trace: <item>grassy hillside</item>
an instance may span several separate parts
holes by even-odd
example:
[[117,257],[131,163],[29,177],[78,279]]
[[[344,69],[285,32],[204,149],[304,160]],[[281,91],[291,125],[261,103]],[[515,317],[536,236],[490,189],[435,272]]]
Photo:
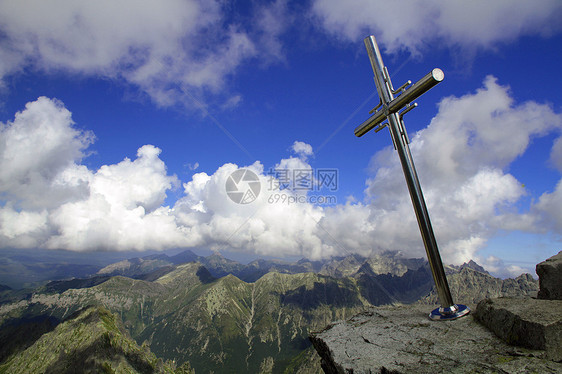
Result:
[[[176,369],[156,358],[147,347],[140,347],[126,332],[117,317],[103,307],[90,307],[76,313],[53,330],[44,334],[25,350],[13,356],[0,366],[0,373],[23,373],[27,374],[40,373],[153,373],[174,374]],[[186,366],[180,369],[185,373],[189,372]]]

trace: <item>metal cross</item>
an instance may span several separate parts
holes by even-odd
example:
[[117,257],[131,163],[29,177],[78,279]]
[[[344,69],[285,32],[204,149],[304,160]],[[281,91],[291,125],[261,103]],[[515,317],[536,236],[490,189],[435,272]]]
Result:
[[374,78],[380,100],[378,105],[369,113],[375,113],[355,129],[355,135],[360,137],[373,128],[377,132],[386,127],[389,128],[394,146],[398,153],[406,180],[430,266],[438,294],[441,306],[430,313],[429,317],[434,320],[451,320],[467,315],[471,311],[467,306],[453,303],[451,294],[423,195],[409,147],[409,141],[403,120],[403,115],[416,107],[417,103],[411,104],[414,100],[444,79],[444,73],[437,67],[410,87],[411,81],[407,82],[397,89],[393,88],[388,70],[383,64],[382,57],[374,36],[370,36],[364,39],[374,74]]

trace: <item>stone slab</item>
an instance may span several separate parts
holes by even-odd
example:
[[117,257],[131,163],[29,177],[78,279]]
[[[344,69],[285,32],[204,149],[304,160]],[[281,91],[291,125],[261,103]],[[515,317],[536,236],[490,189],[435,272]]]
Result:
[[320,332],[311,334],[310,338],[321,358],[324,371],[329,374],[417,373],[434,373],[438,372],[457,373],[527,373],[531,372],[546,373],[562,373],[562,364],[544,359],[544,351],[516,347],[506,344],[474,319],[472,314],[454,321],[429,321],[428,316],[430,311],[427,305],[408,305],[373,308],[346,321],[335,322]]
[[529,298],[499,298],[483,300],[479,303],[475,315],[476,319],[507,343],[533,349],[546,350],[546,358],[556,361],[562,361],[562,300],[544,300]]
[[556,255],[536,265],[536,272],[539,277],[539,285],[540,289],[537,297],[541,299],[558,300],[562,300],[562,251]]

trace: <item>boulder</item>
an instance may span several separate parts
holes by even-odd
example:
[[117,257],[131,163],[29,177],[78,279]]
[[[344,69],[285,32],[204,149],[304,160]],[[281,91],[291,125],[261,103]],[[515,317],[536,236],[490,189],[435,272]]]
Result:
[[562,300],[562,251],[556,255],[536,265],[536,272],[539,277],[539,287],[538,298],[552,300]]
[[530,298],[498,298],[484,300],[479,303],[475,315],[476,319],[507,343],[533,349],[545,351],[545,357],[552,360],[562,362],[562,300],[541,300]]

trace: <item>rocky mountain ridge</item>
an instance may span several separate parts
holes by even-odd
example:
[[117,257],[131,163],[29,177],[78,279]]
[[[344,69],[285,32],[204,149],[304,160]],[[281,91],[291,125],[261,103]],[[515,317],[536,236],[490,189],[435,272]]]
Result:
[[140,347],[126,332],[119,318],[103,307],[98,306],[82,309],[75,313],[51,331],[44,333],[24,350],[18,354],[12,356],[0,366],[0,373],[55,373],[59,374],[70,373],[137,373],[186,374],[193,373],[188,363],[177,369],[173,363],[165,363],[154,355],[147,346]]
[[[322,262],[303,260],[293,264],[276,261],[258,260],[245,266],[216,254],[205,260],[208,265],[197,262],[174,264],[171,259],[160,256],[118,263],[92,278],[53,282],[28,293],[6,291],[11,297],[3,296],[0,302],[0,335],[10,320],[29,319],[49,315],[58,323],[88,305],[101,306],[121,318],[127,331],[138,344],[147,346],[157,357],[181,364],[188,361],[198,373],[223,372],[279,373],[284,372],[317,373],[319,369],[318,358],[311,353],[308,332],[320,329],[334,320],[345,319],[374,305],[410,303],[420,300],[430,304],[433,280],[424,259],[404,259],[393,252],[365,259],[358,256],[337,258]],[[473,299],[490,292],[509,293],[536,292],[538,282],[529,276],[514,281],[500,280],[465,266],[460,269],[448,268],[453,292],[469,278],[472,282]],[[189,253],[185,253],[176,260],[190,258]],[[111,275],[114,270],[128,275]],[[246,282],[234,274],[247,278]]]
[[[218,278],[231,274],[246,282],[253,282],[269,272],[275,272],[292,274],[312,272],[337,278],[355,276],[362,271],[368,271],[372,274],[390,274],[396,276],[401,276],[409,270],[416,270],[428,264],[424,258],[405,258],[398,252],[388,251],[368,257],[355,254],[314,261],[304,258],[296,262],[291,262],[275,259],[257,259],[247,264],[243,264],[229,259],[217,252],[205,257],[197,255],[189,249],[174,256],[163,254],[128,259],[111,264],[99,270],[95,276],[110,276],[119,275],[141,279],[146,278],[148,274],[158,271],[169,271],[173,266],[188,262],[198,262],[205,266],[213,276]],[[473,262],[461,266],[480,266]]]

